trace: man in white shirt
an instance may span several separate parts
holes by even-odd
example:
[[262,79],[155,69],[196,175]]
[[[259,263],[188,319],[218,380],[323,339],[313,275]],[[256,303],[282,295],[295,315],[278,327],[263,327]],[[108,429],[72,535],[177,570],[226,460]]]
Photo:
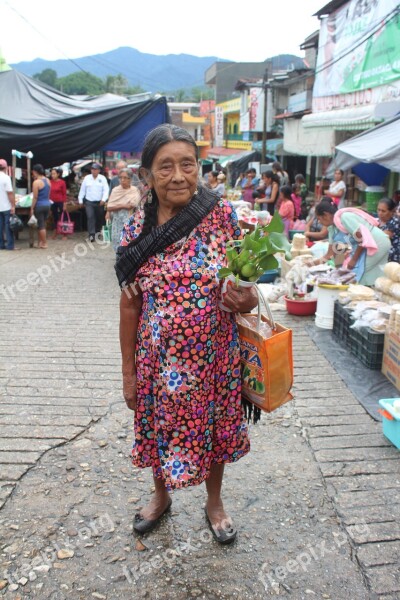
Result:
[[86,176],[83,181],[79,193],[78,198],[79,204],[84,204],[87,217],[87,227],[89,235],[89,239],[91,242],[95,241],[95,235],[101,231],[101,226],[103,221],[104,213],[103,207],[108,198],[109,192],[109,186],[106,177],[100,174],[101,165],[94,162],[91,166],[91,174]]
[[[10,227],[10,215],[15,213],[15,199],[11,179],[6,173],[7,163],[5,159],[0,159],[0,249],[15,250],[13,232]],[[6,241],[4,238],[4,233],[6,237]]]

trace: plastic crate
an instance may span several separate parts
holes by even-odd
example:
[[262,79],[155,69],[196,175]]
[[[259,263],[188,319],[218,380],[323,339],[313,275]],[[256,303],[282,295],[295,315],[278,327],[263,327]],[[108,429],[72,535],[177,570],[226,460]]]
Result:
[[399,399],[397,398],[391,398],[389,399],[380,399],[379,403],[383,410],[381,413],[383,417],[382,420],[382,425],[383,433],[388,440],[398,449],[400,449],[400,417],[398,412],[394,410],[393,405],[394,401]]
[[373,370],[380,370],[382,366],[383,353],[384,347],[384,333],[375,332],[367,327],[365,327],[358,329],[350,329],[350,352],[357,357],[364,365]]
[[334,304],[334,311],[333,322],[332,335],[347,346],[350,346],[350,327],[354,321],[351,315],[351,311],[341,304],[336,300]]

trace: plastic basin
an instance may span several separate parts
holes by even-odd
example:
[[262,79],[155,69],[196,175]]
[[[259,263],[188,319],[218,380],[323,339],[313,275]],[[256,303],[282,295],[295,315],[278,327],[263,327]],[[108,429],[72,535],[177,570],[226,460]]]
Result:
[[258,280],[258,283],[271,283],[275,281],[279,274],[279,270],[277,269],[271,269],[273,270],[268,270],[264,272]]
[[285,296],[286,307],[289,314],[301,316],[311,316],[315,314],[317,305],[317,298],[309,300],[302,300],[290,299]]

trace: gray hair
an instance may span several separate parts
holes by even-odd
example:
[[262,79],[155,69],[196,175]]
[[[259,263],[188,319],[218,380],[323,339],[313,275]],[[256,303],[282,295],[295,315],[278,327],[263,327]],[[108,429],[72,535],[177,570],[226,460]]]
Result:
[[192,146],[197,160],[198,158],[199,151],[194,139],[186,129],[170,124],[163,124],[156,127],[148,133],[144,141],[141,160],[141,166],[149,171],[151,170],[154,158],[160,148],[164,145],[171,142],[176,141],[184,142]]
[[119,175],[121,175],[122,173],[126,174],[131,180],[133,177],[133,173],[132,169],[125,167],[119,171]]

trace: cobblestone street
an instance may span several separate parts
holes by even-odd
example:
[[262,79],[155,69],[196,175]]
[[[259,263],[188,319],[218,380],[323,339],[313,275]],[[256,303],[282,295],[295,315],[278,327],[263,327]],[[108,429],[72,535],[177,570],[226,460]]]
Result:
[[132,440],[132,415],[122,400],[118,332],[119,291],[113,267],[113,250],[101,244],[88,245],[81,233],[66,241],[50,241],[48,251],[29,249],[25,231],[20,239],[21,252],[0,252],[0,433],[0,594],[7,598],[51,600],[128,599],[170,600],[261,599],[276,596],[293,599],[360,600],[394,600],[400,598],[400,468],[399,453],[382,435],[381,424],[371,419],[305,331],[304,324],[312,322],[311,318],[295,318],[278,311],[275,318],[293,328],[295,352],[295,400],[269,415],[250,430],[252,450],[245,458],[225,469],[224,498],[240,533],[233,547],[220,547],[211,537],[204,516],[205,486],[174,492],[172,510],[155,531],[140,539],[132,535],[132,516],[151,494],[152,473],[131,467],[129,456]]

